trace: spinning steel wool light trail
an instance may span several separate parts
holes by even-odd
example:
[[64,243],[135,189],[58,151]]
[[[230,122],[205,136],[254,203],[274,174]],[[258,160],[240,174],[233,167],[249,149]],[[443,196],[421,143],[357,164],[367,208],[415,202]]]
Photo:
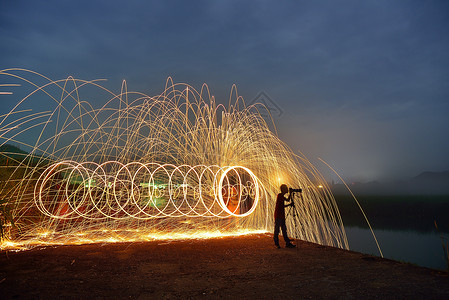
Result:
[[[38,73],[21,69],[7,69],[0,71],[2,97],[9,100],[18,95],[18,104],[8,113],[0,117],[0,151],[1,179],[0,194],[11,214],[14,226],[6,222],[4,227],[7,238],[2,242],[2,248],[32,245],[145,240],[157,238],[172,238],[201,237],[271,231],[274,206],[280,183],[303,189],[301,203],[296,204],[299,214],[295,220],[288,219],[289,230],[298,238],[322,244],[348,248],[345,232],[336,203],[324,179],[305,157],[296,155],[271,130],[261,115],[267,109],[259,103],[247,107],[234,86],[227,107],[217,103],[205,83],[199,91],[186,84],[174,84],[169,77],[163,92],[156,96],[128,91],[124,81],[121,90],[117,95],[96,82],[71,78],[54,81]],[[85,99],[93,99],[103,104],[97,109]]]
[[[109,161],[100,165],[92,162],[82,163],[63,161],[51,165],[42,173],[35,187],[34,196],[35,203],[40,212],[49,217],[59,219],[71,219],[81,217],[87,219],[126,219],[130,218],[145,220],[154,218],[177,217],[247,217],[256,209],[260,196],[259,183],[254,174],[247,168],[238,166],[224,168],[203,166],[186,166],[162,165],[154,163],[146,164],[135,162],[124,165],[115,161]],[[107,169],[117,170],[115,174],[111,176]],[[156,184],[164,179],[167,184]],[[75,181],[81,184],[76,186]]]

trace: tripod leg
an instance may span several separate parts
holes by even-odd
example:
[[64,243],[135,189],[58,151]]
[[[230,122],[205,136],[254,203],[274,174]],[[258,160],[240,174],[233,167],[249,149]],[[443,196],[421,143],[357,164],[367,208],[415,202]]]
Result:
[[299,239],[299,233],[298,235],[299,226],[297,218],[299,215],[297,211],[296,206],[295,207],[294,205],[290,207],[288,214],[289,216],[290,214],[293,219],[294,229],[294,236],[292,233],[292,235],[295,239]]

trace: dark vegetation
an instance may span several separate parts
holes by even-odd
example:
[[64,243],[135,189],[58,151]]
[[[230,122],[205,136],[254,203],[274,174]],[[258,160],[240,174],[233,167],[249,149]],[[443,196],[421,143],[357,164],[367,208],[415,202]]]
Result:
[[[15,146],[7,144],[0,146],[0,241],[10,236],[12,230],[16,231],[18,230],[16,221],[12,211],[19,209],[22,204],[14,200],[17,193],[17,187],[25,177],[37,179],[40,173],[50,162],[50,160],[40,155],[31,154]],[[34,213],[30,211],[28,215],[20,222],[32,222],[32,219],[36,217]],[[33,187],[27,186],[19,187],[27,190]]]
[[[8,144],[0,145],[0,166],[4,167],[8,167],[27,166],[32,167],[48,165],[51,161],[47,158],[41,155],[35,154],[31,154],[13,145]],[[3,180],[3,177],[1,177],[0,180]]]
[[14,219],[11,213],[10,208],[10,207],[5,199],[0,199],[0,241],[2,241],[6,236],[6,227],[9,226],[14,226]]

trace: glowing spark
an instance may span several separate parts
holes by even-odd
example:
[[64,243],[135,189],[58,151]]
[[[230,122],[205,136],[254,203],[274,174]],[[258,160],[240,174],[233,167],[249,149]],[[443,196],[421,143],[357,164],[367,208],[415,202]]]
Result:
[[[18,87],[21,85],[19,84],[0,84],[0,87]],[[11,95],[14,93],[12,92],[1,92],[0,90],[0,95]]]
[[[235,87],[232,88],[228,107],[216,103],[205,84],[200,91],[186,84],[174,84],[169,77],[164,91],[160,95],[151,96],[129,91],[124,80],[120,92],[116,94],[99,85],[97,81],[87,81],[71,78],[54,81],[35,72],[21,69],[0,70],[0,78],[4,76],[22,80],[25,88],[32,89],[8,114],[0,116],[0,146],[9,143],[19,144],[28,154],[0,152],[0,168],[4,168],[6,178],[1,178],[0,197],[6,200],[16,225],[4,227],[7,238],[1,243],[0,248],[22,249],[42,245],[93,243],[183,238],[201,238],[271,231],[275,199],[281,182],[295,188],[311,187],[303,190],[303,203],[298,205],[297,228],[290,217],[287,225],[297,238],[317,243],[348,248],[348,244],[336,203],[325,181],[319,180],[320,189],[316,184],[316,178],[323,178],[305,157],[296,155],[272,132],[260,112],[267,108],[260,104],[245,106]],[[102,108],[94,108],[83,98],[84,92],[97,88],[96,98],[106,93]],[[43,102],[43,94],[54,107],[49,111],[30,113],[30,105],[35,109],[34,101]],[[17,75],[24,72],[37,78],[33,80]]]

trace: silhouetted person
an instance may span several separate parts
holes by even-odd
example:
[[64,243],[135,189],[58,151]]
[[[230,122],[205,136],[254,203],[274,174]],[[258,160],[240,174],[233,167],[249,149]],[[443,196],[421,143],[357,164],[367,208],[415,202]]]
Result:
[[283,196],[289,191],[287,185],[282,184],[280,188],[281,192],[277,196],[274,217],[275,221],[274,234],[274,242],[276,247],[280,249],[279,241],[279,237],[278,237],[280,229],[282,230],[282,234],[287,248],[293,248],[297,245],[292,244],[287,234],[286,222],[285,217],[285,207],[292,205],[292,203],[286,205],[285,202],[291,202],[291,192],[288,199]]

